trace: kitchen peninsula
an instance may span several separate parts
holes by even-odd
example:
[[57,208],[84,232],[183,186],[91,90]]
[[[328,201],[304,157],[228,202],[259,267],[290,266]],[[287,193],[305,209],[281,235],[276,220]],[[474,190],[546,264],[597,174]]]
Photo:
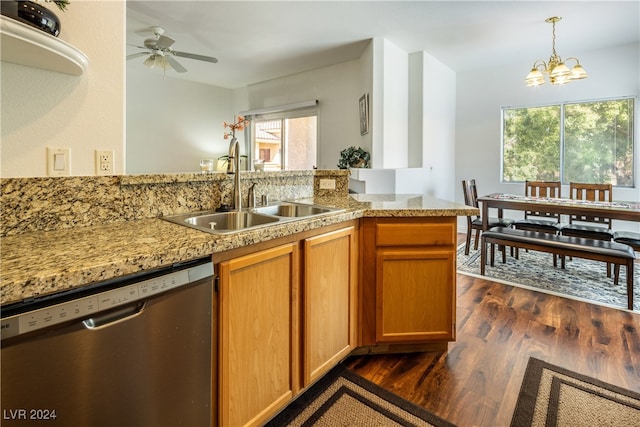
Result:
[[[112,204],[119,205],[129,218],[76,226],[63,226],[48,230],[25,230],[15,233],[7,229],[0,240],[2,269],[1,300],[3,307],[69,290],[80,290],[96,284],[193,260],[212,257],[217,277],[217,292],[212,296],[212,341],[214,348],[211,364],[213,390],[212,417],[220,425],[260,425],[271,416],[353,351],[379,352],[442,349],[455,337],[455,264],[457,216],[478,213],[475,208],[422,195],[349,195],[346,190],[347,171],[315,171],[274,176],[247,174],[244,186],[256,181],[259,191],[279,199],[294,199],[298,202],[334,207],[340,211],[229,234],[212,234],[165,221],[157,216],[210,209],[225,200],[228,176],[195,177],[207,190],[205,199],[192,179],[147,177],[115,179],[98,184],[118,188],[99,192],[114,195],[112,202],[91,205],[113,216]],[[42,210],[32,202],[32,213],[20,210],[14,224],[25,227],[46,219],[45,213],[57,210],[55,205]],[[11,203],[18,199],[33,200],[21,182],[3,180],[3,196]],[[328,192],[319,189],[318,179],[336,179],[336,189]],[[75,222],[90,221],[84,207],[71,207],[83,213]],[[66,183],[86,190],[87,181]],[[281,188],[269,181],[284,180]],[[62,181],[46,182],[48,189]],[[77,200],[84,194],[74,193]],[[33,218],[24,224],[22,218]]]
[[465,205],[419,195],[346,195],[338,197],[325,196],[299,199],[297,201],[347,209],[319,220],[303,220],[258,230],[226,235],[213,235],[166,222],[158,218],[151,218],[40,232],[34,231],[0,237],[2,274],[0,285],[0,304],[2,305],[86,285],[175,263],[207,256],[300,232],[359,218],[392,217],[416,218],[423,217],[452,217],[476,214],[478,210]]

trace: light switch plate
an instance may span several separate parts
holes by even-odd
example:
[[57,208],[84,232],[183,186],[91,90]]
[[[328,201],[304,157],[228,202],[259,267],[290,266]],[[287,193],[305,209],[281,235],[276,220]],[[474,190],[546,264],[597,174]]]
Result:
[[47,147],[47,175],[52,177],[61,176],[70,176],[70,148],[59,148]]

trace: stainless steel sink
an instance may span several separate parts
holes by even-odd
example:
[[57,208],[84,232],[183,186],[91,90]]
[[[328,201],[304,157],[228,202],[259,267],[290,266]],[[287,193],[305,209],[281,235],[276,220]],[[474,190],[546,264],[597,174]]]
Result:
[[209,211],[177,215],[163,218],[165,220],[178,224],[216,234],[224,234],[249,230],[265,226],[278,224],[329,213],[342,211],[343,209],[292,202],[280,202],[275,204],[240,211],[222,212]]
[[314,205],[285,202],[282,203],[253,209],[255,212],[282,217],[304,217],[336,211],[338,209]]
[[205,231],[215,233],[226,233],[245,230],[255,228],[267,224],[280,222],[279,218],[258,213],[245,211],[237,212],[205,212],[193,214],[194,213],[180,215],[164,218],[169,221]]

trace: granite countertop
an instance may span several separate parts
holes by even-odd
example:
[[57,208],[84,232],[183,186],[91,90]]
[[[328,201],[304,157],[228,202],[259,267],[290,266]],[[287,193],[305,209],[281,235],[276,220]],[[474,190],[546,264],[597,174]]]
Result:
[[32,232],[0,238],[1,253],[0,304],[4,305],[41,295],[45,295],[139,272],[169,266],[174,263],[206,257],[213,254],[304,231],[363,217],[462,216],[478,214],[478,209],[456,203],[419,195],[352,195],[339,198],[310,198],[295,201],[337,207],[346,210],[326,215],[279,224],[248,231],[224,235],[215,235],[168,222],[158,218],[121,222],[103,225],[44,232]]

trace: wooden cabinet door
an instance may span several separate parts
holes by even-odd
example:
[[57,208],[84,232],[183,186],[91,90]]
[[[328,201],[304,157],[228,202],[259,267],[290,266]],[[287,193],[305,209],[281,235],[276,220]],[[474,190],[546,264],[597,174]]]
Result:
[[376,342],[383,343],[423,342],[449,340],[454,339],[455,287],[455,251],[444,249],[439,250],[432,248],[426,249],[378,248],[376,252]]
[[220,263],[219,268],[220,281],[219,296],[219,425],[227,427],[259,425],[278,411],[297,392],[298,384],[298,310],[298,251],[295,242]]
[[302,301],[303,331],[302,336],[303,362],[303,385],[307,386],[328,371],[347,355],[356,345],[355,324],[356,314],[357,252],[354,226],[343,229],[304,239],[304,267]]

